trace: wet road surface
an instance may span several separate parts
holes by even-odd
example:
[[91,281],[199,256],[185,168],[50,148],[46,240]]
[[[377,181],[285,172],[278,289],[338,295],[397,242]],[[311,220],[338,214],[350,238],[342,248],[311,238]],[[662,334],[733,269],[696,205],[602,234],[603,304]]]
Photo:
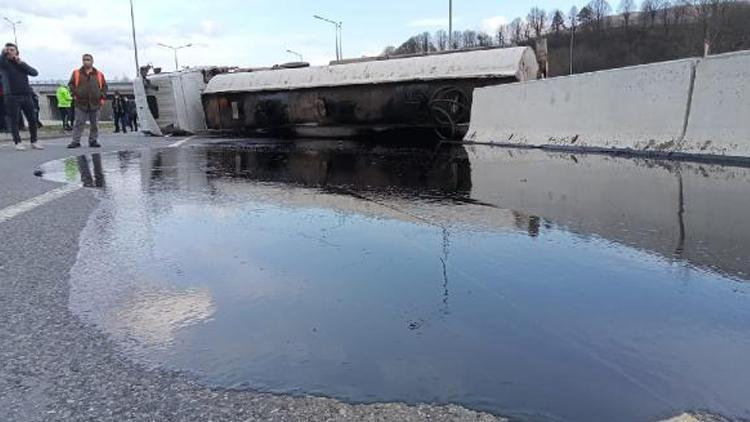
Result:
[[[78,189],[45,204],[32,207],[0,224],[0,379],[0,420],[7,421],[213,421],[375,421],[398,420],[411,421],[496,420],[491,416],[479,414],[454,406],[439,407],[424,405],[409,407],[401,404],[351,405],[331,400],[306,397],[300,398],[208,387],[187,375],[140,365],[118,351],[119,346],[110,336],[85,323],[70,311],[70,269],[74,266],[79,250],[79,236],[100,203],[99,195],[95,189]],[[44,162],[92,151],[85,149],[73,151],[65,149],[68,139],[41,141],[48,149],[41,151],[14,152],[10,143],[0,143],[0,168],[3,172],[0,187],[0,210],[12,209],[58,189],[62,185],[33,176],[33,171]],[[141,136],[104,136],[100,139],[105,146],[97,153],[167,147],[179,139],[146,138]],[[185,144],[209,142],[213,140],[194,140]]]
[[475,409],[532,420],[653,420],[689,409],[707,409],[734,417],[750,417],[750,284],[750,224],[745,220],[750,199],[750,169],[743,168],[471,146],[428,148],[363,147],[339,142],[224,145],[79,156],[42,165],[45,179],[87,186],[100,202],[82,232],[78,256],[71,270],[70,310],[82,320],[106,332],[125,356],[146,367],[176,369],[218,388],[319,395],[359,402],[457,403]]

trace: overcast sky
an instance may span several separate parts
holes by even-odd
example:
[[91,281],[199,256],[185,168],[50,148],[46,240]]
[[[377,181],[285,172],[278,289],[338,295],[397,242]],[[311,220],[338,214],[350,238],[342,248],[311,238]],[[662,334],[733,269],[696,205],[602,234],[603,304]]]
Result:
[[[343,45],[346,58],[378,54],[388,45],[396,46],[415,33],[447,28],[447,0],[380,0],[376,1],[334,0],[162,0],[155,1],[135,0],[137,35],[141,62],[174,69],[172,52],[158,47],[158,43],[177,45],[193,43],[194,47],[180,52],[180,65],[222,65],[259,66],[297,60],[285,50],[291,49],[303,54],[306,61],[316,64],[323,64],[335,57],[333,26],[313,19],[312,15],[317,14],[343,21],[344,34]],[[18,40],[22,57],[40,71],[39,80],[66,79],[73,68],[80,65],[80,55],[87,51],[95,56],[96,66],[111,78],[134,76],[135,72],[130,25],[129,0],[0,0],[0,16],[23,22],[18,27]],[[556,0],[527,1],[454,0],[455,29],[491,30],[503,22],[526,14],[532,6],[537,5],[548,10],[559,8],[566,12],[578,1]],[[0,34],[4,40],[13,40],[11,26],[3,20],[0,24]]]

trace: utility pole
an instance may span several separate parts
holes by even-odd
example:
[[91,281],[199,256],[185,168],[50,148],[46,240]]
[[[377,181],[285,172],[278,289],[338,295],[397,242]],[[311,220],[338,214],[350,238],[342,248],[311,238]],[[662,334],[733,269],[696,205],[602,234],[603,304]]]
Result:
[[339,53],[340,57],[339,60],[343,60],[344,56],[343,51],[343,33],[342,26],[343,22],[338,22],[337,26],[338,32],[338,45]]
[[343,22],[331,20],[326,18],[319,15],[314,15],[314,18],[334,25],[335,29],[335,38],[336,60],[338,61],[342,60],[343,56],[342,47],[342,26]]
[[449,35],[448,39],[449,41],[448,50],[452,50],[453,40],[453,13],[452,0],[449,0]]
[[570,74],[571,76],[574,72],[574,66],[573,62],[574,58],[574,47],[575,27],[571,27],[570,46]]
[[135,26],[134,11],[133,0],[130,0],[130,8],[131,20],[132,34],[134,51],[136,70],[136,77],[140,77],[140,69],[139,62],[138,51]]
[[287,50],[286,52],[293,55],[297,56],[300,62],[304,62],[304,60],[302,54],[299,53],[292,50]]
[[16,26],[22,23],[21,21],[14,21],[8,18],[9,17],[4,17],[4,20],[8,22],[11,26],[13,31],[14,37],[14,43],[18,48],[17,31]]
[[173,50],[174,54],[175,66],[175,71],[179,71],[178,55],[178,51],[182,49],[191,47],[194,45],[192,44],[188,44],[176,47],[174,46],[158,43],[159,46]]

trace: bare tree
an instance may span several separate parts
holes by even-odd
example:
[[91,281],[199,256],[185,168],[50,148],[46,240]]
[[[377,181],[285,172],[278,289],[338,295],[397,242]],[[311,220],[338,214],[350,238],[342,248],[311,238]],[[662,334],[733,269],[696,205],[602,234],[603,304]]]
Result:
[[554,33],[558,34],[564,30],[566,26],[565,21],[565,17],[562,11],[558,10],[553,11],[551,15],[551,28]]
[[479,46],[482,47],[489,47],[493,45],[493,37],[488,34],[484,32],[481,32],[477,33],[477,41]]
[[636,5],[634,0],[621,0],[620,4],[618,8],[619,13],[621,14],[624,20],[624,24],[626,31],[629,27],[630,19],[633,13],[636,9]]
[[729,11],[734,2],[731,0],[687,0],[692,7],[701,23],[703,31],[703,36],[706,47],[706,54],[710,53],[710,48],[717,40],[720,36]]
[[644,0],[641,6],[641,11],[643,15],[644,23],[645,24],[650,21],[650,24],[653,28],[658,12],[658,0]]
[[393,55],[413,54],[417,52],[419,47],[418,42],[415,37],[411,37],[397,48],[394,50]]
[[578,21],[581,26],[586,26],[592,23],[594,19],[594,15],[592,10],[589,6],[585,6],[579,12],[577,17]]
[[592,0],[588,6],[591,9],[593,18],[597,28],[602,28],[608,15],[610,15],[612,11],[612,7],[607,0]]
[[511,38],[511,42],[515,45],[517,45],[524,41],[523,35],[524,27],[524,23],[520,18],[516,18],[511,22],[510,26]]
[[388,57],[388,56],[392,56],[396,54],[396,47],[392,46],[387,46],[383,51],[381,54],[381,56]]
[[[553,58],[551,69],[552,74],[603,69],[672,58],[692,56],[706,43],[706,54],[713,50],[720,52],[749,48],[750,0],[617,0],[617,9],[622,17],[611,17],[607,0],[585,0],[589,4],[581,10],[574,7],[566,14],[556,9],[546,14],[539,8],[532,8],[528,15],[496,28],[490,34],[474,31],[459,31],[453,34],[452,48],[458,49],[494,45],[504,46],[533,44],[535,35],[538,40],[548,32],[555,35],[549,37],[550,53]],[[448,34],[444,31],[414,35],[400,46],[385,50],[383,54],[402,53],[422,53],[449,48]],[[604,35],[606,25],[624,26],[627,32],[609,31]],[[632,46],[637,37],[639,47]],[[569,61],[562,58],[569,52]],[[663,26],[664,33],[658,29]]]
[[463,48],[463,33],[460,31],[454,31],[452,35],[451,50],[455,50]]
[[574,32],[578,25],[579,13],[578,7],[574,6],[572,6],[568,14],[568,24],[570,29]]
[[504,47],[508,45],[510,36],[508,35],[511,33],[510,29],[508,25],[500,25],[497,29],[495,34],[497,46]]
[[419,52],[425,53],[434,52],[436,49],[433,44],[432,41],[432,37],[430,33],[428,32],[423,32],[420,37],[421,51]]
[[682,20],[687,14],[690,6],[684,3],[686,3],[684,0],[674,5],[672,12],[673,19],[675,24],[680,24]]
[[660,17],[665,30],[666,32],[669,27],[669,19],[672,8],[672,3],[668,0],[661,0],[658,4],[658,14]]
[[429,53],[435,51],[435,47],[432,43],[430,33],[426,32],[412,37],[392,52],[398,55],[403,54],[420,54]]
[[530,40],[531,38],[532,25],[527,22],[522,22],[523,28],[523,38],[526,40]]
[[449,39],[447,31],[441,29],[436,32],[434,36],[435,46],[438,51],[444,51],[448,49],[448,43]]
[[547,16],[545,11],[537,7],[533,7],[530,11],[527,16],[527,21],[529,25],[534,31],[536,37],[539,38],[543,34],[546,27],[547,20]]
[[472,30],[465,30],[462,35],[463,43],[463,48],[473,48],[479,45],[477,34],[477,32]]

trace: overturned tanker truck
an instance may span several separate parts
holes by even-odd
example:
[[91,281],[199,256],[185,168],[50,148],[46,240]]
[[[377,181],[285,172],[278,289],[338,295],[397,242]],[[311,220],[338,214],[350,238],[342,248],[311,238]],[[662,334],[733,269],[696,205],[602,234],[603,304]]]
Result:
[[[233,68],[221,67],[203,67],[189,68],[178,71],[162,73],[160,69],[154,69],[149,65],[140,69],[141,77],[136,79],[133,84],[138,115],[142,132],[155,136],[189,134],[201,133],[206,131],[205,115],[202,105],[201,96],[211,78],[218,74],[229,72]],[[153,69],[154,73],[149,74]]]
[[288,134],[298,136],[347,137],[403,130],[435,133],[442,138],[461,138],[468,127],[473,91],[477,87],[537,79],[539,67],[534,50],[528,47],[489,49],[408,57],[363,59],[332,63],[328,66],[272,69],[223,73],[211,78],[201,96],[208,130],[242,133]]

